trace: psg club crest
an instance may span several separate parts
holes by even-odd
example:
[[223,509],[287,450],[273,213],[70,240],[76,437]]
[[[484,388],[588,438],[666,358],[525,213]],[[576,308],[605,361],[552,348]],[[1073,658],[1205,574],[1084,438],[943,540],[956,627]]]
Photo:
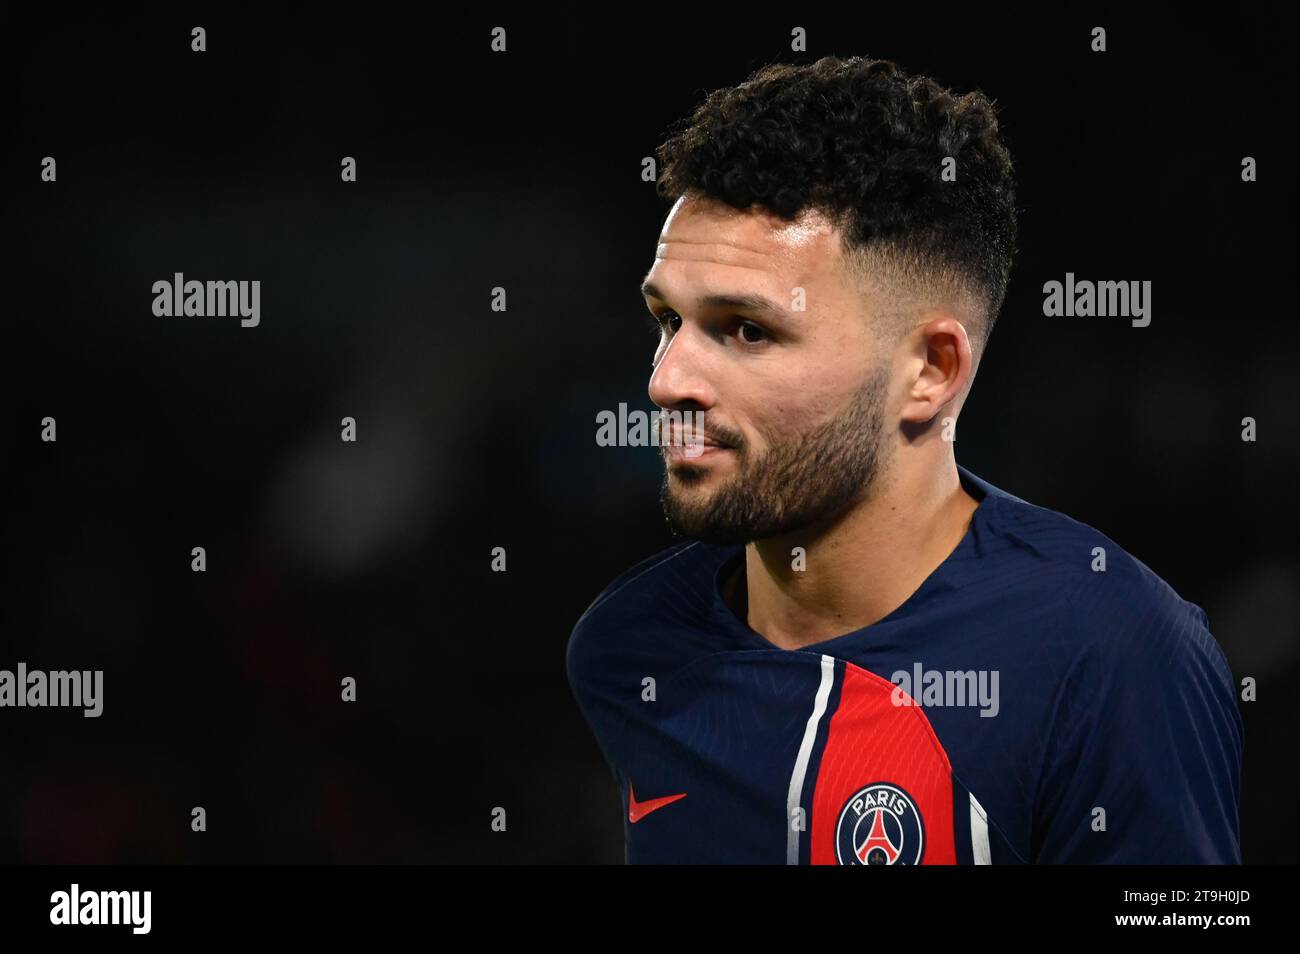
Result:
[[898,786],[883,782],[877,782],[862,788],[847,801],[840,814],[836,830],[836,846],[838,862],[843,865],[916,865],[920,863],[924,844],[924,830],[922,820],[914,800]]

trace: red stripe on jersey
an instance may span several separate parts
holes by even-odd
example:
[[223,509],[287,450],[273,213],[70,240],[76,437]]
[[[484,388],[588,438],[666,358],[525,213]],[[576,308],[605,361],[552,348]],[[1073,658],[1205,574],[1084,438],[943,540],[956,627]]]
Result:
[[[903,789],[915,802],[924,826],[922,864],[956,864],[951,764],[922,708],[894,683],[846,661],[839,705],[832,716],[813,791],[810,854],[812,864],[837,864],[836,842],[839,817],[851,797],[872,783],[887,783]],[[910,704],[894,704],[896,689],[898,699]]]

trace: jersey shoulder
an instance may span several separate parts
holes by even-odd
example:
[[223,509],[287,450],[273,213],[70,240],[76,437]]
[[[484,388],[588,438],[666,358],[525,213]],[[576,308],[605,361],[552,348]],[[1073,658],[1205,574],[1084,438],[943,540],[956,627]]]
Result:
[[1208,617],[1201,607],[1187,600],[1149,566],[1101,530],[1061,512],[1000,492],[996,523],[999,533],[1022,553],[1022,559],[1034,572],[1025,574],[1031,586],[1056,599],[1071,619],[1071,630],[1078,639],[1116,639],[1118,634],[1170,626],[1182,630],[1208,630]]
[[[653,586],[656,580],[655,571],[660,570],[671,561],[679,559],[688,551],[699,545],[694,541],[684,541],[673,545],[646,558],[620,573],[599,593],[580,617],[576,625],[579,626],[603,605],[616,597],[626,588],[635,584],[641,589]],[[648,575],[650,579],[642,579]]]
[[618,575],[596,597],[574,625],[566,649],[566,665],[571,683],[579,685],[629,666],[643,666],[652,659],[662,663],[693,653],[707,640],[707,618],[711,609],[715,573],[727,548],[685,540],[644,559]]

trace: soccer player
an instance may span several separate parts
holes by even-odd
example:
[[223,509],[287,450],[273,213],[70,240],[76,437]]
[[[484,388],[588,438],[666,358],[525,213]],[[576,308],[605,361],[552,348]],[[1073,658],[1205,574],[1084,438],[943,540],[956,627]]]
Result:
[[[713,92],[660,148],[660,192],[673,203],[641,291],[661,333],[648,392],[662,410],[703,413],[703,433],[676,425],[666,448],[662,500],[669,525],[684,541],[621,574],[593,603],[575,626],[566,653],[570,685],[620,788],[628,862],[909,864],[1092,863],[1240,863],[1238,811],[1243,732],[1231,671],[1202,611],[1100,531],[993,486],[954,461],[955,424],[1004,298],[1016,243],[1013,167],[990,102],[979,92],[958,96],[887,61],[854,58],[765,67],[739,86]],[[1048,380],[1023,383],[1046,395]]]

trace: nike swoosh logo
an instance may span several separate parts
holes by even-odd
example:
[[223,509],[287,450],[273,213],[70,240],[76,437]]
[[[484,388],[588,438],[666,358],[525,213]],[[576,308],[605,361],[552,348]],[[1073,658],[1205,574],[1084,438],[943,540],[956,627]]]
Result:
[[687,793],[672,795],[649,799],[640,802],[636,800],[631,781],[629,779],[629,793],[628,816],[629,822],[636,823],[651,813],[667,805],[686,797]]

